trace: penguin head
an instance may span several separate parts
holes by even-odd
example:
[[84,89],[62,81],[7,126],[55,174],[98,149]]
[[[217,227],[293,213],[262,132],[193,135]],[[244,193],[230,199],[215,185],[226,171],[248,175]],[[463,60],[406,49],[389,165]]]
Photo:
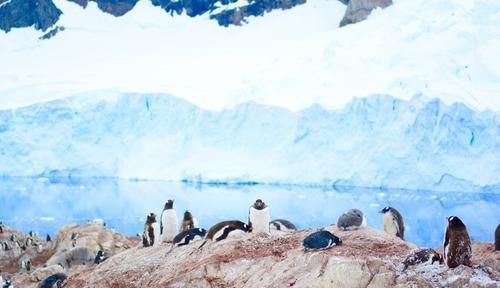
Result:
[[206,235],[207,231],[206,229],[202,228],[197,228],[198,230],[199,235],[203,236],[202,237]]
[[155,223],[156,221],[156,214],[152,213],[149,213],[151,214],[147,216],[147,223]]
[[350,209],[348,212],[348,213],[353,214],[361,218],[363,217],[363,212],[361,210],[357,209]]
[[193,218],[191,213],[187,210],[184,212],[184,219],[182,220],[187,221],[192,220],[192,218]]
[[378,212],[384,214],[390,211],[392,208],[388,206],[385,207],[381,210]]
[[247,224],[243,224],[243,230],[246,232],[252,232],[253,228],[251,223]]
[[266,204],[260,199],[257,199],[254,204],[253,207],[258,210],[262,210],[262,209],[266,208]]
[[165,203],[164,210],[173,209],[174,200],[170,199]]
[[447,218],[448,222],[448,226],[451,228],[465,228],[465,224],[461,221],[461,219],[456,216],[450,216]]

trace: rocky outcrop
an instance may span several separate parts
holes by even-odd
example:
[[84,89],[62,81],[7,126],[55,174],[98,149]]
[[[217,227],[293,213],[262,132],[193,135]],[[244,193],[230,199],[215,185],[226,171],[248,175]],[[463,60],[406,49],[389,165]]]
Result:
[[[166,12],[171,14],[171,15],[184,13],[191,17],[202,15],[206,13],[210,13],[210,19],[213,19],[217,21],[219,25],[226,27],[232,25],[241,25],[247,22],[247,18],[251,16],[263,16],[264,14],[276,9],[284,10],[289,9],[306,2],[306,0],[266,0],[248,1],[246,5],[242,5],[237,8],[224,9],[224,6],[237,2],[236,0],[225,0],[221,1],[217,0],[197,1],[183,1],[161,0],[152,0],[153,5],[162,7]],[[213,11],[217,9],[219,11]]]
[[104,12],[111,14],[118,17],[123,15],[132,10],[138,1],[139,0],[67,0],[73,2],[74,2],[86,9],[89,1],[93,1],[97,3],[99,9]]
[[378,8],[385,8],[392,5],[392,0],[350,0],[347,7],[346,12],[344,16],[339,25],[342,27],[346,25],[360,22],[366,19],[370,14],[373,9]]
[[105,251],[108,255],[113,255],[123,251],[135,245],[137,243],[124,235],[107,228],[103,225],[96,223],[80,225],[73,224],[62,227],[58,232],[55,241],[55,255],[49,259],[47,263],[51,265],[55,265],[59,264],[67,268],[70,266],[88,264],[92,264],[97,251],[101,250]]
[[56,23],[62,13],[54,4],[51,0],[10,0],[12,1],[0,4],[0,30],[8,32],[13,28],[27,27],[34,26],[35,29],[44,31]]
[[498,266],[500,254],[488,255],[477,251],[490,251],[492,244],[475,243],[474,268],[460,266],[456,269],[449,269],[439,263],[410,267],[403,272],[402,260],[416,248],[412,244],[378,231],[368,228],[356,231],[338,231],[334,225],[326,228],[343,239],[343,244],[328,250],[305,252],[302,246],[302,241],[312,230],[287,233],[269,236],[261,235],[240,236],[217,242],[210,242],[198,250],[201,241],[171,250],[169,245],[148,248],[136,247],[116,255],[93,269],[88,268],[78,271],[71,276],[67,287],[257,287],[389,287],[393,286],[408,287],[409,283],[413,283],[420,287],[437,287],[449,285],[477,285],[473,287],[491,287],[500,280]]
[[[196,241],[189,245],[172,249],[169,244],[145,248],[140,243],[138,238],[131,239],[113,232],[98,224],[80,225],[70,225],[60,230],[54,249],[60,251],[72,251],[105,246],[115,255],[98,265],[74,266],[65,268],[63,272],[69,275],[69,281],[65,287],[128,287],[273,287],[465,287],[498,287],[500,279],[500,253],[494,252],[492,243],[473,243],[473,267],[462,266],[452,269],[438,263],[413,266],[404,269],[403,261],[416,247],[412,244],[382,232],[367,228],[355,231],[339,231],[335,225],[325,228],[342,239],[343,244],[327,250],[313,251],[305,251],[302,246],[302,242],[305,237],[316,230],[309,230],[268,235],[264,234],[239,234],[218,242],[208,242],[201,248],[202,240]],[[53,273],[63,271],[62,265],[55,265],[46,267],[40,267],[33,273],[19,272],[13,275],[12,279],[16,287],[34,288],[41,279]],[[78,233],[75,244],[75,233]]]

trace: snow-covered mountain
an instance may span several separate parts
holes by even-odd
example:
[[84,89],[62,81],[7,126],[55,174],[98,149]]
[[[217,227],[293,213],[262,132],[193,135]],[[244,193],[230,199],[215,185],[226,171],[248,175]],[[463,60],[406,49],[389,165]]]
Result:
[[105,97],[98,95],[76,97],[0,112],[0,175],[11,176],[73,177],[80,176],[116,176],[126,178],[157,179],[214,182],[319,183],[324,184],[442,190],[473,191],[480,189],[498,189],[500,170],[500,119],[498,114],[489,111],[476,112],[461,104],[447,105],[438,100],[429,101],[417,96],[409,102],[386,96],[375,96],[354,100],[341,111],[329,111],[318,105],[297,112],[251,103],[242,104],[232,109],[216,112],[204,110],[183,100],[165,95],[146,95],[128,94]]
[[[138,1],[130,11],[119,17],[100,11],[107,7],[105,0],[85,1],[86,9],[68,0],[51,0],[62,13],[56,25],[65,28],[48,40],[38,40],[45,33],[32,28],[13,29],[8,33],[0,33],[0,108],[11,108],[92,91],[109,91],[171,94],[211,110],[221,110],[252,100],[262,104],[273,105],[297,111],[318,103],[330,109],[340,109],[355,97],[364,97],[373,94],[385,94],[407,100],[417,94],[437,97],[448,104],[459,102],[477,110],[500,111],[500,60],[497,56],[500,44],[500,2],[496,0],[396,0],[388,8],[374,10],[365,22],[338,28],[347,6],[336,0],[312,0],[287,10],[278,9],[259,17],[249,17],[247,25],[222,27],[206,13],[196,17],[181,15],[172,16],[148,0]],[[4,6],[14,2],[2,1]]]

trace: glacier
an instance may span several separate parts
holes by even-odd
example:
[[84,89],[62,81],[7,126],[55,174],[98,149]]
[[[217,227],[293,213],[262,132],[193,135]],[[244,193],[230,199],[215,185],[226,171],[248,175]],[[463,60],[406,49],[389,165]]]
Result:
[[448,105],[437,99],[431,99],[418,95],[407,101],[384,95],[374,95],[364,98],[355,98],[342,109],[330,110],[317,104],[296,112],[277,107],[248,102],[219,112],[206,110],[185,100],[163,94],[109,93],[89,94],[0,111],[0,176],[7,177],[19,176],[48,178],[54,181],[71,181],[80,177],[112,177],[141,180],[166,180],[202,183],[281,183],[304,185],[332,185],[338,189],[351,186],[385,188],[421,189],[439,191],[500,191],[500,114],[488,110],[479,112],[459,103]]

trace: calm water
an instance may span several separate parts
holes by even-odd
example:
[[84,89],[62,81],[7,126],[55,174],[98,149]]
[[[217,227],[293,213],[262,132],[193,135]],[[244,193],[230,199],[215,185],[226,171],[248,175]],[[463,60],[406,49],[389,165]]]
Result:
[[258,198],[262,198],[271,208],[271,218],[286,218],[295,223],[299,228],[320,227],[335,223],[340,214],[350,208],[358,208],[364,211],[368,220],[368,225],[382,230],[382,216],[376,212],[388,204],[399,209],[405,219],[407,240],[422,246],[434,247],[441,245],[444,227],[446,223],[445,216],[454,215],[461,217],[468,227],[470,235],[474,240],[493,241],[494,230],[500,219],[500,190],[496,193],[467,193],[390,190],[385,191],[359,188],[336,191],[329,187],[278,186],[274,185],[232,186],[195,185],[166,182],[137,182],[109,179],[84,179],[61,182],[44,179],[12,178],[0,179],[0,221],[26,232],[30,230],[36,231],[43,235],[47,233],[54,234],[58,227],[70,223],[84,223],[93,218],[103,218],[107,226],[130,235],[134,235],[142,230],[145,215],[151,211],[159,215],[166,199],[174,199],[179,219],[185,209],[189,209],[199,221],[202,227],[208,227],[221,220],[236,219],[246,221],[249,205]]

